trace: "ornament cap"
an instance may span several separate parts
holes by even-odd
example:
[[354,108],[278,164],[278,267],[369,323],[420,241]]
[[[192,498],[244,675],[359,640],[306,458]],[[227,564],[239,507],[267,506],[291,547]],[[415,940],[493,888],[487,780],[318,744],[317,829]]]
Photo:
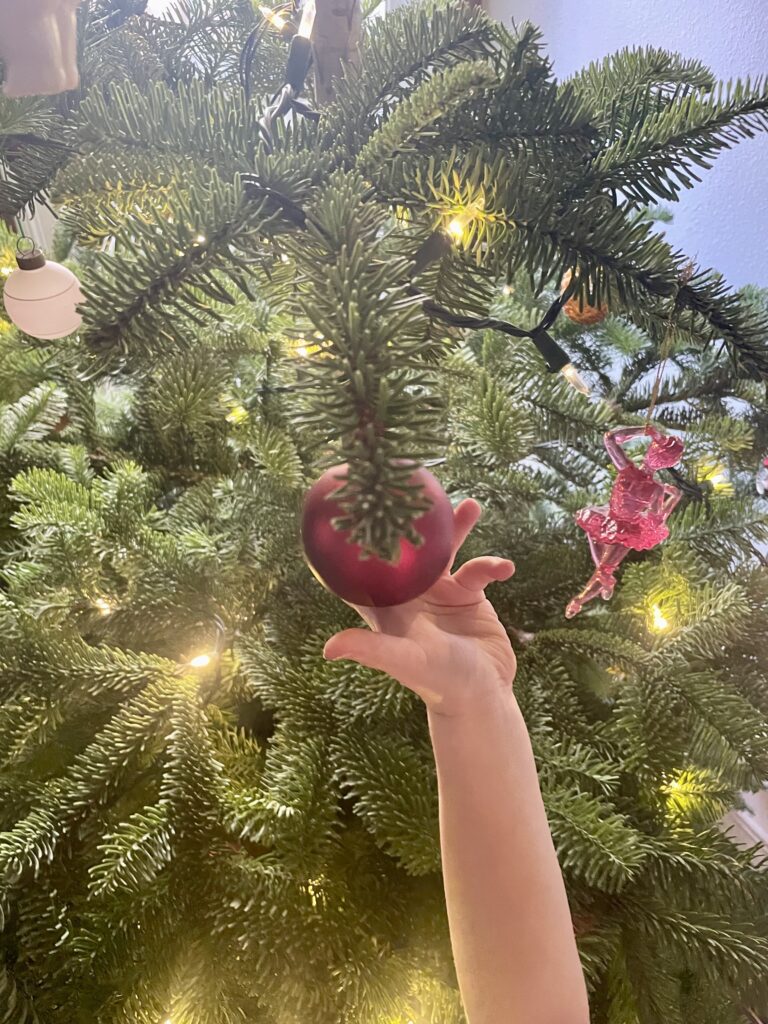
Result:
[[24,250],[18,249],[16,253],[16,261],[19,269],[28,271],[43,268],[46,264],[46,259],[42,250],[36,247],[29,250]]

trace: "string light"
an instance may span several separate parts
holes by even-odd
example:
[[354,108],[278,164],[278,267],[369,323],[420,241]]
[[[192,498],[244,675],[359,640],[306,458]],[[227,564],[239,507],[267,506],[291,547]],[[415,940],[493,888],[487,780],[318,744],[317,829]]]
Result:
[[94,602],[94,607],[98,610],[100,615],[107,616],[112,613],[113,609],[110,603],[104,598],[97,598]]
[[243,422],[249,417],[249,413],[245,406],[238,404],[230,411],[226,417],[226,421],[233,424],[238,424]]
[[468,223],[469,219],[468,217],[464,218],[455,217],[449,222],[447,229],[449,233],[457,242],[461,242],[463,240],[465,229]]
[[650,628],[655,632],[665,632],[670,626],[670,622],[664,615],[659,604],[653,604],[651,611],[651,615]]
[[561,368],[560,372],[574,389],[585,395],[590,395],[590,390],[589,386],[583,379],[574,365],[570,362]]
[[733,486],[728,476],[726,467],[721,463],[711,459],[706,459],[701,462],[697,468],[697,481],[707,483],[717,492],[733,492]]
[[468,229],[472,221],[481,217],[485,209],[485,199],[482,192],[477,191],[470,195],[463,191],[455,197],[453,209],[445,212],[449,222],[444,226],[446,231],[457,245],[463,242],[466,238]]
[[697,782],[692,772],[684,770],[674,778],[666,778],[661,790],[665,797],[667,816],[678,820],[685,817],[695,810],[698,801],[697,794]]
[[0,269],[0,273],[4,276],[9,276],[13,271],[13,267],[9,266],[4,266]]
[[301,18],[298,31],[299,36],[308,40],[311,38],[316,12],[315,0],[305,0],[302,10]]
[[206,242],[206,236],[202,234],[198,234],[197,236],[196,234],[194,241],[198,244],[202,244]]
[[206,653],[203,653],[196,655],[189,660],[189,665],[194,668],[203,668],[208,666],[211,661],[211,655]]
[[507,283],[502,286],[502,292],[504,296],[508,296],[512,294],[513,288],[511,284]]
[[296,351],[299,356],[303,358],[308,357],[309,351],[307,347],[302,345],[297,348]]
[[275,28],[279,31],[285,28],[287,23],[285,18],[284,18],[278,13],[265,6],[260,5],[259,10],[263,17]]

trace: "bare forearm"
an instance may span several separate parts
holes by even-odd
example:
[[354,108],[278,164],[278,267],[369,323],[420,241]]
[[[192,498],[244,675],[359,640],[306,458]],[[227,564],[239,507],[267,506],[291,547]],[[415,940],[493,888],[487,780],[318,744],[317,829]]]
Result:
[[564,886],[546,818],[526,726],[511,690],[464,715],[452,717],[430,713],[429,721],[437,767],[444,880],[455,962],[469,1024],[587,1024],[588,1012],[585,984],[580,966]]

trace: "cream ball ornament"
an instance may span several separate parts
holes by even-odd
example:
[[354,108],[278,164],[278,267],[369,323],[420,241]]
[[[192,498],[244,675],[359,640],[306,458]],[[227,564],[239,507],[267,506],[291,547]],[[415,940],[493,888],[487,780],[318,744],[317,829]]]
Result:
[[82,319],[76,308],[84,299],[78,279],[69,269],[58,263],[46,260],[41,250],[35,247],[23,251],[20,243],[16,256],[18,267],[4,280],[3,299],[7,314],[15,325],[30,336],[45,340],[61,338],[74,332],[80,327]]

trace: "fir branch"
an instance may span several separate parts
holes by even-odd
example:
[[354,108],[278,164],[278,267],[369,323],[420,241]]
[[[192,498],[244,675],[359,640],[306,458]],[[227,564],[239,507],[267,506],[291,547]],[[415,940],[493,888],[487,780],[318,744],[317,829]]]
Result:
[[754,83],[738,81],[726,89],[721,88],[705,96],[697,92],[686,95],[648,113],[635,114],[632,126],[596,156],[586,178],[591,188],[616,189],[639,203],[650,203],[659,199],[676,201],[682,188],[689,188],[699,179],[693,168],[708,169],[717,153],[768,128],[768,82],[759,80]]

